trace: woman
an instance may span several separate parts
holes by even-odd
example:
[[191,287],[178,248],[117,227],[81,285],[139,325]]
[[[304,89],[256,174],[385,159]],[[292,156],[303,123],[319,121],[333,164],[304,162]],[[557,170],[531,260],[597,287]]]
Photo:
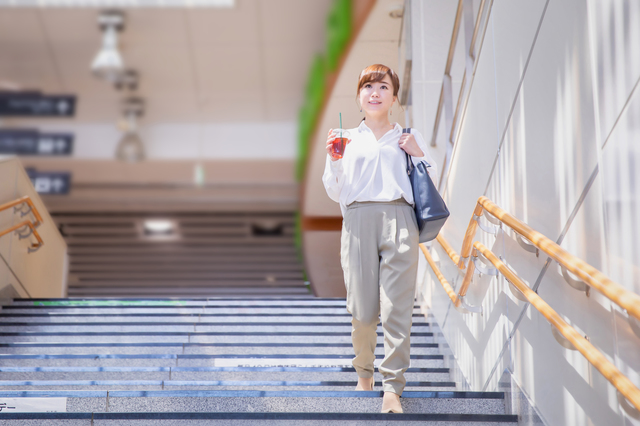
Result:
[[352,315],[352,339],[355,356],[353,364],[358,375],[357,390],[373,390],[373,378],[378,318],[379,314],[384,336],[385,357],[377,369],[383,374],[383,396],[382,412],[402,413],[400,398],[406,382],[403,374],[410,365],[410,337],[418,259],[418,230],[414,213],[412,189],[406,170],[407,153],[415,164],[424,159],[432,166],[429,170],[433,180],[436,175],[435,164],[427,153],[425,141],[418,132],[403,133],[399,123],[391,124],[389,116],[399,90],[399,79],[395,72],[384,65],[376,64],[365,68],[360,75],[357,90],[357,100],[365,117],[357,128],[349,130],[351,140],[346,147],[342,159],[333,154],[331,136],[327,141],[326,149],[328,154],[323,180],[328,196],[340,204],[343,217],[341,244],[341,259],[347,292],[347,309]]

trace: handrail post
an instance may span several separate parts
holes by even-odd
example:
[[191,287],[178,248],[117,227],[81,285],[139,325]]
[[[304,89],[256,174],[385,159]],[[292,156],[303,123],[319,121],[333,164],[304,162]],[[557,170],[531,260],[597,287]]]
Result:
[[[461,286],[458,293],[459,297],[465,297],[472,280],[473,276],[475,272],[475,268],[471,266],[471,260],[468,264],[466,272]],[[477,258],[477,252],[475,248],[473,248],[472,256],[474,257],[474,263]]]
[[474,212],[466,231],[461,252],[460,254],[461,258],[457,266],[461,269],[465,269],[467,266],[467,261],[470,255],[472,248],[472,241],[475,235],[477,228],[477,218],[481,216],[483,211],[482,205],[478,202],[475,207]]

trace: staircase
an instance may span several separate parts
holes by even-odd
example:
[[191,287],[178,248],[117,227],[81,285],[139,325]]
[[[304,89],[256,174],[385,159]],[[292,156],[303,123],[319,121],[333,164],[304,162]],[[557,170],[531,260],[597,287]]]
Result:
[[[412,335],[411,367],[407,373],[407,386],[401,400],[405,414],[381,414],[381,376],[377,372],[375,391],[354,391],[357,378],[351,364],[350,318],[343,299],[277,298],[210,298],[204,299],[51,299],[15,300],[0,310],[0,424],[83,425],[263,424],[267,425],[384,424],[418,423],[444,425],[517,423],[517,416],[506,414],[504,392],[463,392],[463,385],[451,381],[451,374],[438,344],[433,342],[439,328],[415,308]],[[383,356],[382,336],[379,328],[378,360]]]

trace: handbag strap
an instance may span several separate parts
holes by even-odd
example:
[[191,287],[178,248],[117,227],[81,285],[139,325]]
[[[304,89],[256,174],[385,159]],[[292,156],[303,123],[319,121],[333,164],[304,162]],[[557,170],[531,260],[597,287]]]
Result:
[[[408,175],[410,175],[412,171],[415,167],[411,159],[411,157],[405,150],[406,160],[406,170]],[[403,134],[407,133],[411,133],[411,128],[403,128],[402,132]],[[431,167],[431,165],[427,162],[423,160],[422,159],[423,164],[424,162],[427,168]]]
[[[409,154],[405,151],[406,161],[406,167],[407,175],[410,175],[414,167],[413,162],[412,162]],[[411,128],[403,128],[402,132],[403,134],[407,133],[411,133]]]

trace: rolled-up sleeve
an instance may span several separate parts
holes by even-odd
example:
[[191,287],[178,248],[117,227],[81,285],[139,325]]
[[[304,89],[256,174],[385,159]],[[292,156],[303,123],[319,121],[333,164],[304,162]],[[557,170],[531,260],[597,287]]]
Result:
[[332,161],[327,154],[324,173],[322,180],[328,195],[334,202],[340,202],[340,195],[342,187],[344,183],[344,176],[342,160]]

